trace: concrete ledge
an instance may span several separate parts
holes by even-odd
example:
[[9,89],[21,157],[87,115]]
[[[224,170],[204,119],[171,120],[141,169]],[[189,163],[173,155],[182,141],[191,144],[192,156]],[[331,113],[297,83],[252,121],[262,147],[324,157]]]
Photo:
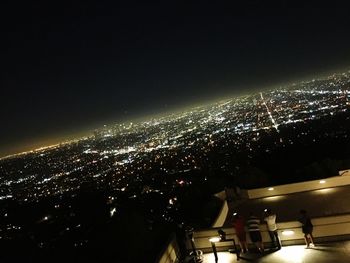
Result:
[[174,263],[178,262],[178,247],[176,241],[175,235],[172,235],[168,242],[168,244],[164,249],[157,260],[155,261],[158,263]]
[[226,220],[228,214],[229,208],[226,200],[224,200],[221,209],[218,216],[217,217],[212,227],[214,228],[221,227],[223,226]]
[[304,182],[281,185],[262,188],[253,189],[248,191],[248,195],[249,199],[253,199],[272,196],[289,194],[294,193],[314,190],[326,188],[330,188],[339,186],[350,185],[350,176],[336,176],[332,177],[326,178],[322,180],[316,180]]

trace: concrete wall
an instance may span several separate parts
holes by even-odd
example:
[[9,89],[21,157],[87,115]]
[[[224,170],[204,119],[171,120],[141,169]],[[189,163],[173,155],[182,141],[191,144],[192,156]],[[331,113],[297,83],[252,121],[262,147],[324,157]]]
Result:
[[178,261],[178,247],[176,241],[175,235],[173,235],[169,241],[168,245],[160,255],[156,262],[161,263],[177,263]]
[[[339,216],[335,216],[318,218],[312,219],[314,229],[313,233],[315,238],[315,242],[320,241],[341,240],[345,238],[343,236],[350,237],[350,215],[343,215]],[[278,223],[278,232],[283,245],[300,244],[304,244],[303,234],[301,228],[301,224],[296,221]],[[196,247],[204,252],[211,252],[212,248],[208,238],[219,236],[217,232],[218,228],[214,228],[212,229],[208,229],[195,232],[194,236]],[[265,224],[260,226],[264,243],[268,246],[270,241],[270,239]],[[238,240],[235,234],[235,230],[232,228],[222,228],[227,234],[227,238],[234,238],[236,241],[237,246],[238,244]],[[216,245],[219,251],[225,250],[233,246],[232,242],[225,242],[223,243],[217,243]],[[284,235],[283,231],[293,231],[292,235]],[[248,245],[253,246],[248,234],[247,236]]]
[[222,202],[224,203],[223,204],[221,209],[212,227],[215,228],[222,227],[224,224],[227,217],[227,216],[229,209],[228,205],[226,200]]
[[227,199],[226,192],[224,189],[223,191],[216,193],[215,196],[223,201]]
[[343,170],[339,171],[339,175],[342,176],[350,176],[350,170],[349,169],[347,170]]
[[[292,193],[308,191],[313,190],[334,187],[339,186],[350,185],[350,176],[336,176],[332,177],[326,178],[322,180],[318,180],[303,182],[284,185],[273,186],[269,187],[253,189],[248,191],[248,195],[249,199],[252,199],[272,196],[288,194]],[[268,189],[272,187],[273,191]],[[324,184],[319,182],[324,181]]]

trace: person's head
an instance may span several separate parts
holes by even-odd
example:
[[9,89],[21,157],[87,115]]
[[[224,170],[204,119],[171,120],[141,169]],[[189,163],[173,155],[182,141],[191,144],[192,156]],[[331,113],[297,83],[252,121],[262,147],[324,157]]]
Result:
[[272,215],[272,210],[270,209],[266,209],[263,211],[267,214],[265,215]]
[[218,232],[219,235],[222,240],[225,240],[226,238],[226,232],[225,232],[221,229],[219,229]]

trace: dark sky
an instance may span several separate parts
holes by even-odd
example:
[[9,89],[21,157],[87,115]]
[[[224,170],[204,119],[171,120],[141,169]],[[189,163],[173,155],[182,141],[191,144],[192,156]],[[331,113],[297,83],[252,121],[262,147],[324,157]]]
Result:
[[219,1],[189,1],[165,0],[159,4],[149,1],[111,1],[107,3],[100,1],[59,1],[12,1],[1,5],[1,103],[0,156],[58,139],[101,124],[164,111],[194,102],[208,100],[226,95],[247,92],[252,88],[264,87],[343,67],[350,67],[350,9],[344,3],[335,1],[320,5],[319,1],[269,1],[247,0],[223,2]]

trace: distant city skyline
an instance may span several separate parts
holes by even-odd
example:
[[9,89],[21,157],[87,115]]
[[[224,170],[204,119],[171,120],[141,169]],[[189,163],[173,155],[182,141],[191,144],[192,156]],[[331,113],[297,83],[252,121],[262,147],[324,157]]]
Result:
[[[90,136],[23,154],[0,159],[0,200],[14,200],[25,203],[39,201],[47,198],[69,196],[74,197],[77,191],[87,186],[99,191],[110,192],[109,198],[111,203],[126,195],[130,199],[143,200],[145,194],[153,193],[171,199],[174,193],[183,187],[200,185],[210,179],[217,179],[222,175],[245,186],[285,183],[323,175],[330,176],[347,167],[348,144],[350,109],[350,71],[347,71],[274,88],[198,106],[166,115],[133,122],[116,123],[104,126],[91,132]],[[160,215],[164,221],[174,220],[171,210],[177,207],[167,206]],[[175,201],[171,200],[170,204],[174,205]],[[21,229],[14,226],[16,231]],[[344,159],[341,163],[338,158]]]
[[[281,83],[274,85],[274,88],[266,87],[257,88],[253,91],[229,96],[198,102],[195,104],[184,105],[176,107],[176,106],[171,109],[166,110],[155,113],[142,116],[141,115],[119,121],[102,121],[98,124],[91,125],[90,128],[83,129],[78,132],[65,135],[66,136],[53,136],[43,141],[38,140],[31,146],[27,146],[20,148],[21,150],[10,152],[2,152],[0,147],[0,159],[10,157],[14,155],[19,155],[39,150],[43,148],[49,148],[61,144],[79,140],[85,137],[91,137],[96,129],[97,130],[103,129],[103,126],[113,127],[120,124],[132,122],[137,123],[145,122],[159,118],[167,118],[174,114],[185,113],[193,110],[197,107],[207,107],[219,103],[220,101],[224,101],[238,99],[243,96],[251,96],[256,94],[262,97],[261,92],[270,92],[275,89],[282,88],[290,88],[294,85],[300,85],[304,82],[311,82],[315,79],[317,80],[330,78],[332,75],[349,74],[350,70],[338,70],[337,72],[333,71],[321,74],[310,76],[298,81],[292,79],[288,84],[282,85]],[[273,126],[276,126],[275,122]]]

